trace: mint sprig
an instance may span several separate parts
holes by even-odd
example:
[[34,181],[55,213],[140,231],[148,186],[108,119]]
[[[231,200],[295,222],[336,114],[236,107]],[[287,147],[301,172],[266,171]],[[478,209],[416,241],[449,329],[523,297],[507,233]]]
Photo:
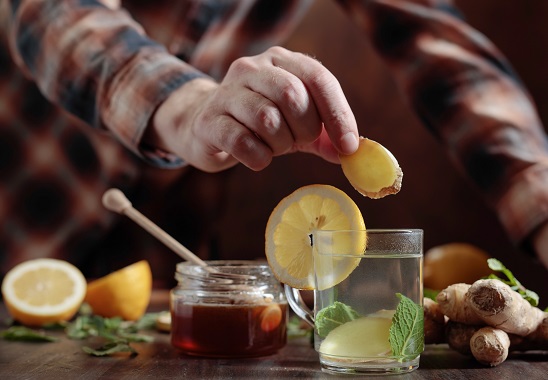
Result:
[[351,321],[360,317],[360,315],[353,309],[349,306],[341,302],[336,301],[331,305],[322,309],[317,313],[315,320],[315,327],[318,334],[322,338],[326,337],[328,333],[337,327],[347,322]]
[[489,268],[494,271],[501,272],[507,279],[501,278],[494,274],[491,274],[487,277],[490,279],[497,279],[501,281],[510,286],[513,290],[517,292],[526,300],[533,306],[538,306],[539,302],[539,298],[538,294],[531,290],[525,288],[517,279],[508,268],[503,265],[502,262],[494,258],[489,258],[487,261]]
[[392,350],[393,356],[399,357],[401,361],[407,361],[412,360],[418,356],[424,349],[424,315],[423,308],[404,295],[397,293],[396,295],[400,300],[395,312],[389,332],[389,340]]
[[1,332],[0,331],[0,336],[6,340],[13,341],[18,341],[41,342],[55,342],[59,340],[55,337],[47,335],[43,332],[28,328],[24,326],[13,326]]
[[138,353],[130,346],[131,342],[152,342],[154,337],[137,333],[141,329],[149,327],[151,322],[156,314],[147,314],[140,320],[136,322],[131,322],[123,321],[120,317],[106,318],[95,315],[80,315],[66,329],[67,336],[72,339],[84,339],[95,336],[103,338],[105,341],[104,345],[96,349],[85,346],[82,348],[84,352],[94,356],[105,356],[123,352],[128,352],[132,354]]
[[128,352],[134,355],[138,352],[129,344],[135,342],[153,342],[153,336],[138,333],[142,330],[154,329],[158,313],[147,313],[142,318],[137,321],[125,321],[118,317],[108,318],[86,313],[85,310],[71,322],[63,322],[44,326],[40,331],[23,326],[12,326],[7,329],[0,332],[0,338],[11,341],[48,342],[56,342],[61,339],[46,334],[47,330],[63,328],[67,337],[71,339],[85,340],[91,337],[100,337],[104,344],[98,348],[94,348],[85,346],[81,349],[88,354],[95,356],[106,356],[118,353]]
[[102,346],[96,349],[86,346],[82,347],[83,351],[90,355],[95,356],[107,356],[112,355],[118,353],[123,353],[128,352],[132,355],[136,355],[137,351],[126,342],[117,342],[111,341],[106,343]]

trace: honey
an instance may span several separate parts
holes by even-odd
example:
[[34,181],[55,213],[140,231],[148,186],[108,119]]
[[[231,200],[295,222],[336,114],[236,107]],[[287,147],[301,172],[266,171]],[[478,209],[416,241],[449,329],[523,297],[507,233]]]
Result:
[[286,327],[288,316],[288,308],[281,286],[273,276],[268,265],[250,261],[213,261],[208,263],[211,270],[189,263],[181,263],[177,265],[176,277],[179,285],[172,290],[170,304],[172,321],[171,332],[171,344],[187,354],[212,357],[250,357],[268,355],[276,352],[286,344]]

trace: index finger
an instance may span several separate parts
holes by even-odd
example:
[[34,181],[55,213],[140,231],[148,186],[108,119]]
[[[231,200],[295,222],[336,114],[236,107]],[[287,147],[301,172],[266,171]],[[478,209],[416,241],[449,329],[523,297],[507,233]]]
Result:
[[332,73],[328,70],[317,60],[301,53],[287,51],[287,54],[273,55],[272,60],[273,64],[291,73],[300,79],[306,87],[315,103],[326,130],[335,148],[342,154],[349,154],[353,153],[357,150],[359,143],[359,135],[356,121],[354,116],[338,81]]

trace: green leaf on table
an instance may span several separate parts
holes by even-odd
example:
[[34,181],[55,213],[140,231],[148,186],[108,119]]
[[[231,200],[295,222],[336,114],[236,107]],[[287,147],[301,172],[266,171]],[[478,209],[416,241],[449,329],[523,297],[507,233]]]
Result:
[[319,311],[315,318],[315,327],[317,332],[320,337],[326,337],[329,332],[335,328],[347,322],[351,321],[360,317],[360,316],[356,311],[346,304],[336,301],[331,305]]
[[20,341],[43,342],[55,342],[59,340],[58,338],[46,335],[44,332],[38,331],[22,326],[13,326],[0,333],[2,337],[6,340],[15,341]]
[[162,313],[157,312],[155,313],[147,313],[143,315],[140,319],[130,324],[126,329],[135,331],[147,330],[152,330],[156,329],[156,323],[158,316]]
[[304,337],[311,337],[312,329],[308,325],[304,325],[302,321],[298,316],[294,315],[289,320],[287,324],[287,338],[290,339]]
[[107,318],[96,315],[80,315],[71,323],[67,326],[66,333],[69,338],[74,339],[85,339],[89,337],[101,337],[106,341],[105,345],[98,349],[87,347],[82,348],[86,353],[96,356],[105,356],[116,353],[125,352],[138,353],[128,344],[132,342],[151,342],[155,339],[152,336],[138,333],[139,331],[152,328],[156,313],[145,314],[139,321],[125,321],[120,317]]
[[105,318],[95,315],[81,315],[76,318],[75,321],[67,326],[66,332],[70,339],[84,339],[93,336],[101,336],[111,340],[116,338],[116,333],[122,322],[122,318]]
[[153,337],[149,335],[133,333],[127,333],[122,331],[118,333],[118,337],[119,337],[128,341],[129,342],[145,342],[149,343],[154,341]]
[[404,295],[397,293],[396,295],[400,300],[395,312],[389,332],[389,340],[393,356],[399,357],[401,361],[405,361],[412,360],[418,356],[424,349],[424,315],[423,308]]
[[83,351],[91,355],[96,356],[106,356],[118,353],[123,353],[128,352],[132,354],[137,354],[137,351],[133,348],[126,342],[109,342],[97,349],[95,349],[86,346],[82,347]]
[[533,306],[538,306],[539,302],[539,297],[537,293],[531,290],[525,288],[517,279],[510,270],[503,265],[502,262],[494,258],[489,258],[487,261],[489,268],[494,271],[501,272],[507,278],[501,278],[494,274],[491,274],[487,277],[490,279],[497,279],[510,286],[513,290],[517,292],[526,300]]

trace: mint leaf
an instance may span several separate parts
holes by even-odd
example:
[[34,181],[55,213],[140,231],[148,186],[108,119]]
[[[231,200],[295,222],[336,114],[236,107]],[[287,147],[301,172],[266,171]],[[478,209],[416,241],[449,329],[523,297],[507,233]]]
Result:
[[428,288],[424,288],[423,290],[423,294],[425,298],[429,298],[436,302],[437,295],[441,292],[438,290],[436,290]]
[[132,330],[135,332],[143,330],[156,330],[156,321],[158,317],[161,313],[159,312],[154,313],[148,313],[144,314],[141,318],[126,328],[128,330]]
[[54,337],[46,335],[42,332],[38,331],[22,326],[13,326],[8,329],[0,333],[0,334],[5,340],[16,341],[21,341],[44,342],[55,342],[59,340]]
[[127,333],[122,331],[118,333],[118,337],[128,341],[129,342],[145,342],[149,343],[154,341],[154,337],[153,337],[149,335],[133,333]]
[[398,293],[396,295],[400,300],[395,312],[389,332],[389,340],[392,350],[393,356],[399,357],[401,361],[407,361],[416,358],[424,349],[424,315],[423,308],[402,294]]
[[66,331],[67,336],[72,339],[85,339],[91,337],[99,337],[104,339],[105,343],[102,347],[95,349],[88,347],[83,347],[83,350],[90,355],[99,356],[105,356],[121,352],[129,352],[133,354],[138,354],[129,344],[132,342],[153,342],[153,337],[148,335],[140,334],[137,332],[144,329],[153,328],[153,323],[157,313],[146,314],[138,321],[125,321],[118,317],[107,318],[96,315],[80,315],[71,323],[67,326]]
[[132,354],[137,354],[136,350],[134,349],[125,342],[109,342],[97,349],[94,349],[86,346],[82,347],[83,351],[91,355],[96,356],[105,356],[114,354],[119,353],[128,352]]
[[[498,260],[493,258],[489,258],[487,261],[489,268],[495,271],[505,272],[509,272],[506,267],[502,264],[502,262]],[[514,278],[512,277],[514,276],[510,273],[505,273],[510,280],[510,277]],[[509,274],[510,276],[507,275]]]
[[539,302],[539,297],[537,293],[531,290],[526,289],[517,279],[508,268],[507,268],[498,260],[490,257],[487,261],[489,268],[495,271],[500,272],[506,276],[506,279],[501,278],[494,274],[488,276],[489,279],[497,279],[501,281],[510,286],[513,290],[517,292],[526,300],[533,306],[538,306]]
[[306,326],[301,323],[302,321],[300,317],[293,315],[289,320],[287,324],[287,338],[290,339],[302,337],[307,337],[311,338],[312,329],[307,325]]
[[326,337],[329,332],[335,328],[347,322],[351,321],[360,317],[360,316],[356,311],[346,304],[336,301],[331,305],[319,311],[315,318],[315,325],[317,333],[321,337]]
[[526,289],[522,290],[524,291],[518,291],[518,293],[520,293],[524,299],[528,301],[531,305],[537,307],[539,303],[539,297],[537,293],[533,291]]

